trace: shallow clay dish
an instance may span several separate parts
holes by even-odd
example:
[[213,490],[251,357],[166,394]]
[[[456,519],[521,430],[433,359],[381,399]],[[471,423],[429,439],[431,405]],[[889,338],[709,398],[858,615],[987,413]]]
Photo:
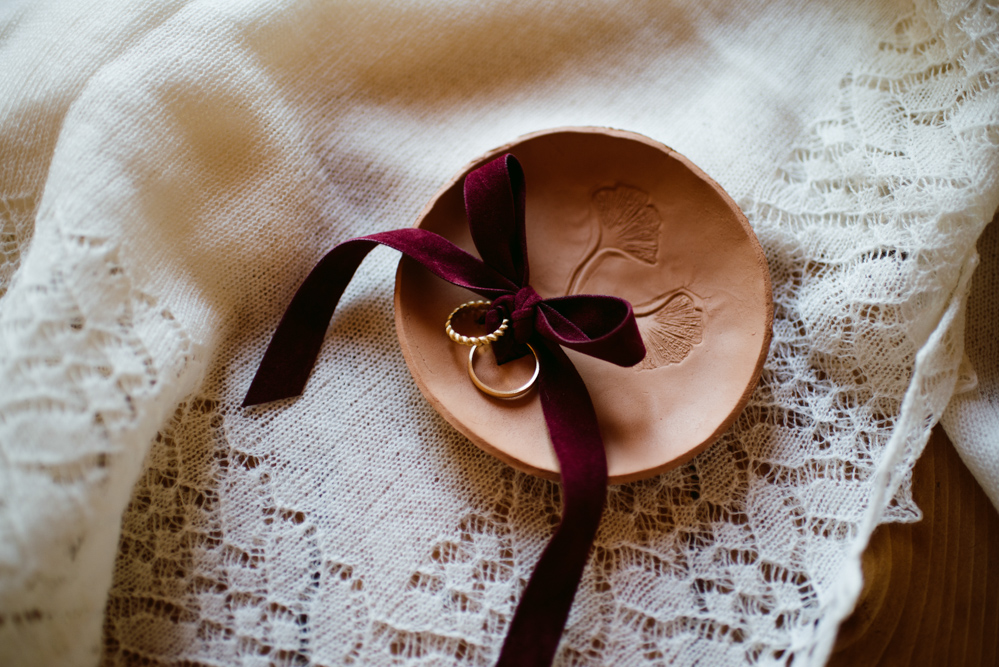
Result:
[[[466,173],[509,151],[523,164],[526,181],[526,219],[530,283],[543,298],[572,293],[611,294],[631,301],[649,354],[640,365],[625,369],[569,351],[593,398],[606,448],[612,484],[651,476],[682,464],[716,440],[738,416],[758,381],[771,339],[772,303],[768,268],[762,250],[743,214],[721,187],[681,155],[645,137],[628,132],[599,128],[563,128],[526,136],[477,159],[445,186],[424,210],[416,226],[439,233],[476,256],[465,217],[462,184]],[[556,480],[559,471],[536,391],[512,402],[491,398],[474,388],[467,375],[468,348],[454,344],[444,332],[444,321],[457,304],[479,297],[437,278],[404,257],[397,272],[395,306],[397,330],[404,356],[421,391],[444,418],[483,449],[523,471]],[[480,376],[494,386],[514,386],[534,368],[530,357],[497,369],[490,354],[480,354]]]

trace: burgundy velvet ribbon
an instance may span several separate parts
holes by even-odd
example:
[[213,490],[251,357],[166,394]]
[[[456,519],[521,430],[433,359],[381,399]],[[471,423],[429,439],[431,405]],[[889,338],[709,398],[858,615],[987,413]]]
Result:
[[612,296],[580,295],[543,299],[530,287],[525,228],[525,179],[519,162],[509,153],[469,173],[464,184],[465,204],[472,237],[481,261],[435,233],[413,227],[346,240],[329,251],[306,278],[283,316],[245,398],[244,407],[302,394],[336,306],[361,261],[377,243],[391,247],[414,259],[441,278],[494,301],[485,318],[486,326],[495,328],[502,318],[510,318],[512,333],[492,344],[499,364],[529,353],[527,342],[537,351],[540,367],[539,392],[543,413],[559,464],[563,491],[563,519],[537,564],[514,615],[497,664],[504,667],[546,666],[552,662],[602,514],[607,484],[606,458],[593,405],[585,385],[562,346],[623,366],[635,365],[646,354],[630,303]]

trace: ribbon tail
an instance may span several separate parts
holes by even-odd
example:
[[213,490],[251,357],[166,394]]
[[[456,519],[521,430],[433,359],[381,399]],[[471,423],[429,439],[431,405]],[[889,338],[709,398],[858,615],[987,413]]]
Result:
[[545,419],[560,467],[563,503],[562,521],[538,562],[517,608],[499,658],[498,667],[548,667],[553,660],[602,515],[607,489],[607,468],[605,452],[592,402],[582,379],[571,362],[558,345],[546,341],[535,346],[541,364],[540,397]]
[[277,328],[243,402],[244,407],[300,395],[304,389],[320,350],[331,318],[344,291],[363,260],[376,245],[381,244],[395,249],[410,257],[441,278],[491,299],[507,293],[518,287],[490,267],[437,234],[422,229],[410,228],[360,237],[343,242],[328,252],[313,269],[298,290]]
[[300,395],[304,389],[318,355],[335,308],[351,279],[365,257],[376,246],[376,242],[358,239],[337,246],[324,256],[303,282],[284,314],[267,349],[243,402],[244,407]]

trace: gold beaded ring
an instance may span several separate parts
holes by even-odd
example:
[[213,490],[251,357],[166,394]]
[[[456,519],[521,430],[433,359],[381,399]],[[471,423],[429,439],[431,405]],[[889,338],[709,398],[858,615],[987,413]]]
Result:
[[481,300],[477,300],[464,303],[454,309],[448,317],[445,325],[445,329],[450,339],[455,342],[463,345],[475,347],[492,343],[505,334],[509,326],[509,319],[504,318],[498,328],[494,331],[486,335],[473,337],[465,336],[455,332],[451,325],[452,320],[458,313],[467,308],[475,308],[479,310],[485,310],[491,305],[491,301]]

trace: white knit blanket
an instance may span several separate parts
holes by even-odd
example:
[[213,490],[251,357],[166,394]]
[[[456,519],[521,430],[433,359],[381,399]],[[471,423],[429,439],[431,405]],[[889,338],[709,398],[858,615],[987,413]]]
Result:
[[[651,480],[614,487],[558,653],[559,665],[822,664],[860,590],[860,555],[878,522],[917,520],[907,475],[952,396],[963,352],[964,308],[980,233],[999,203],[999,7],[993,2],[768,2],[615,0],[478,2],[402,0],[215,0],[7,2],[0,9],[0,665],[184,664],[213,665],[492,665],[524,583],[558,519],[558,486],[517,472],[475,448],[436,414],[415,387],[397,346],[392,316],[395,253],[377,250],[355,278],[332,325],[304,397],[250,412],[237,407],[281,313],[300,281],[325,250],[347,237],[411,225],[430,195],[469,160],[526,132],[571,125],[613,126],[647,134],[686,155],[722,184],[746,212],[770,261],[776,305],[773,346],[759,387],[735,427],[689,465]],[[974,458],[993,498],[999,495],[997,420],[955,438]]]

